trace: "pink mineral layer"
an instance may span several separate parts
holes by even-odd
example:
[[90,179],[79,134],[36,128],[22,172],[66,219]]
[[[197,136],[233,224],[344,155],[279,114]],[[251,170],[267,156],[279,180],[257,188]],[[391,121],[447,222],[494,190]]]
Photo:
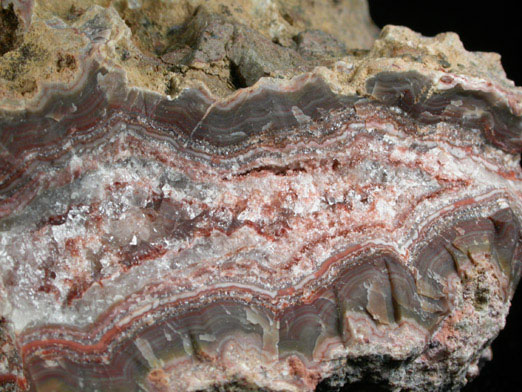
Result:
[[[456,390],[477,373],[477,363],[505,322],[510,300],[522,273],[520,221],[522,214],[522,174],[518,159],[522,148],[522,92],[498,75],[455,71],[409,63],[395,55],[382,53],[382,45],[395,45],[394,34],[428,40],[402,28],[385,29],[365,59],[342,60],[285,78],[266,78],[223,97],[198,84],[170,96],[131,83],[128,74],[106,54],[115,30],[105,8],[90,8],[92,19],[74,31],[86,44],[75,55],[78,71],[71,80],[43,81],[30,99],[2,96],[0,115],[0,390],[61,391],[186,391],[219,390],[313,391],[321,382],[334,388],[348,382],[373,380],[394,390]],[[33,2],[12,2],[24,29],[29,29]],[[46,28],[69,30],[64,23],[51,19]]]

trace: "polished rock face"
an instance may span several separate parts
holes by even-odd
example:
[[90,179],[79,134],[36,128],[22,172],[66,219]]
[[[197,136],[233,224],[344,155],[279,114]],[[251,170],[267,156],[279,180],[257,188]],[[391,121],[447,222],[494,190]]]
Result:
[[[520,222],[522,215],[522,176],[519,160],[522,149],[522,91],[505,78],[497,54],[466,52],[454,33],[425,38],[405,28],[386,26],[377,40],[364,3],[351,1],[322,7],[298,1],[260,3],[246,0],[231,9],[220,1],[143,2],[6,2],[1,15],[4,28],[0,77],[0,390],[63,391],[175,391],[232,390],[312,391],[319,385],[335,389],[349,382],[376,383],[391,390],[454,391],[478,374],[478,361],[489,356],[489,344],[503,327],[511,298],[522,273]],[[353,19],[352,27],[334,28],[340,17]]]

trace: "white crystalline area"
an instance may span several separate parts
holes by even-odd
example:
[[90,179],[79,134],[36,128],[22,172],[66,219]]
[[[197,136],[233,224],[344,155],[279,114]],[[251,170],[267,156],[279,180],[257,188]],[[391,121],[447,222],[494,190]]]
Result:
[[[278,162],[279,166],[289,165],[285,172],[262,169],[252,175],[223,180],[218,175],[190,178],[175,169],[131,156],[122,148],[110,162],[101,163],[68,186],[44,192],[0,233],[1,274],[12,311],[10,316],[18,332],[28,326],[49,323],[84,325],[91,323],[110,306],[155,283],[171,283],[182,290],[194,290],[223,282],[237,282],[271,293],[303,281],[331,256],[351,244],[372,241],[396,247],[401,252],[400,244],[409,242],[410,227],[402,227],[411,210],[415,211],[409,222],[419,222],[462,197],[482,194],[493,188],[513,188],[513,184],[496,173],[497,167],[479,156],[461,154],[461,148],[441,143],[434,147],[428,142],[412,150],[410,139],[389,135],[382,138],[368,138],[361,143],[348,142],[338,150],[295,157],[293,162]],[[78,156],[69,163],[72,171],[94,157]],[[438,191],[460,188],[460,193],[446,192],[439,198]],[[472,188],[467,185],[468,178],[475,178]],[[316,161],[315,156],[328,157]]]

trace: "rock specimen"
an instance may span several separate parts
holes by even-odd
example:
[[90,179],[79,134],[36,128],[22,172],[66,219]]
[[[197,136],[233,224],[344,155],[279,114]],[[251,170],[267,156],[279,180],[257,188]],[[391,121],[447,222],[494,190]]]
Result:
[[403,27],[386,26],[377,37],[363,1],[308,2],[304,0],[178,1],[53,1],[3,0],[0,15],[0,364],[0,391],[291,391],[336,390],[346,383],[377,384],[390,390],[427,391],[457,390],[478,373],[478,360],[490,356],[489,345],[503,326],[522,268],[520,221],[522,214],[522,176],[519,160],[522,149],[522,91],[506,79],[497,54],[467,52],[452,32],[427,39]]

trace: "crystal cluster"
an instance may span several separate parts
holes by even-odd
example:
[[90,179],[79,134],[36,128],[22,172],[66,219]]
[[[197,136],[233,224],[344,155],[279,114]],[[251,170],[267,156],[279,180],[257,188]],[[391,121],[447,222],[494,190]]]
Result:
[[506,79],[497,54],[467,52],[455,34],[445,33],[429,39],[402,27],[387,26],[378,34],[362,1],[326,2],[241,0],[233,5],[225,1],[49,1],[4,0],[0,12],[0,189],[0,391],[211,391],[216,390],[313,391],[320,385],[335,390],[346,383],[377,384],[390,390],[433,391],[457,390],[478,373],[478,360],[489,357],[489,345],[504,325],[511,298],[522,273],[522,173],[519,162],[522,145],[522,91]]

